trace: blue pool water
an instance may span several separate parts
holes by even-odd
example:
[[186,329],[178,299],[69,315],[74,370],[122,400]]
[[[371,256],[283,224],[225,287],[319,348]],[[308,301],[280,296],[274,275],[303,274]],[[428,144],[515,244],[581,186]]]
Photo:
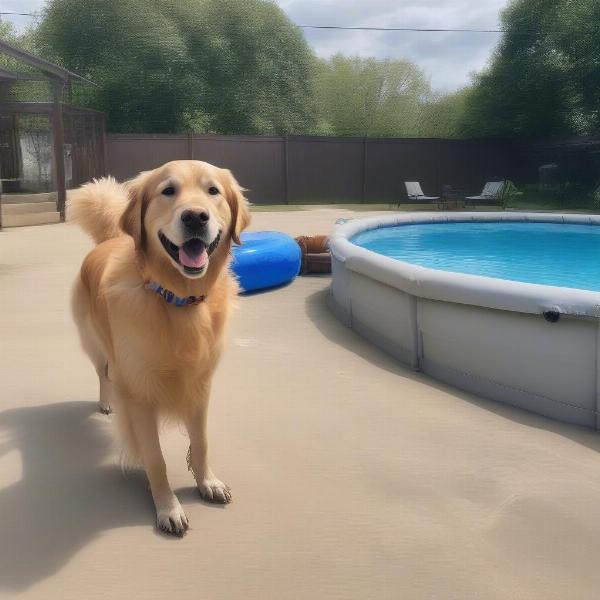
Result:
[[465,223],[416,224],[382,228],[361,233],[352,238],[352,242],[377,253],[410,263],[439,270],[463,273],[531,283],[600,291],[600,226],[588,225],[534,223],[482,223],[471,222]]

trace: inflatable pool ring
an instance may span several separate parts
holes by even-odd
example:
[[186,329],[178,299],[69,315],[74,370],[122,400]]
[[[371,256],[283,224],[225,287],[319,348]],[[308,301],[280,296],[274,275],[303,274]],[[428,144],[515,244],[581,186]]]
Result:
[[247,292],[272,287],[286,283],[292,280],[298,275],[301,264],[301,251],[294,239],[284,233],[268,231],[268,232],[245,233],[241,235],[242,246],[235,246],[231,249],[233,254],[232,269],[237,277],[242,291]]

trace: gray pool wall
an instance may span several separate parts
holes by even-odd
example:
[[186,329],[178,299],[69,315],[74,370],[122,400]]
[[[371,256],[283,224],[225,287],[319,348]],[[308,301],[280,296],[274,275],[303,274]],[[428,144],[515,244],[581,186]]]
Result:
[[407,365],[464,390],[562,421],[598,429],[600,424],[600,292],[525,283],[431,269],[389,258],[353,244],[351,238],[361,232],[382,227],[423,223],[480,222],[532,222],[600,225],[600,216],[533,213],[494,212],[490,213],[407,213],[350,221],[336,226],[331,236],[332,274],[329,303],[338,318],[361,335]]

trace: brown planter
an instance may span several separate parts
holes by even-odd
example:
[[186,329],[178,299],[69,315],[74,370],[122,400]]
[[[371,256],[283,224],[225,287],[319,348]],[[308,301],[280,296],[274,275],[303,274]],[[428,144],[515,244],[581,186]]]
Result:
[[296,241],[300,247],[302,252],[302,261],[300,274],[303,275],[314,273],[331,273],[331,256],[329,250],[329,236],[321,235],[319,236],[301,236],[296,238]]
[[310,253],[303,256],[302,267],[301,274],[320,273],[331,273],[331,255],[328,253]]

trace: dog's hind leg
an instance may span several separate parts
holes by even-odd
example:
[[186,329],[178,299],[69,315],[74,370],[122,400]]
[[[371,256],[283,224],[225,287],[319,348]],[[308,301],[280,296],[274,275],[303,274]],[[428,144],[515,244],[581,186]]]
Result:
[[109,370],[109,363],[106,362],[100,372],[98,372],[99,368],[95,367],[99,378],[99,410],[104,414],[110,414],[115,404],[114,399],[115,390],[114,385],[110,379]]
[[108,360],[105,352],[92,324],[88,308],[88,292],[79,279],[73,291],[72,306],[74,320],[78,328],[81,345],[93,364],[99,379],[99,410],[105,414],[109,414],[112,409],[115,392],[114,386],[110,379],[110,372]]
[[95,333],[89,324],[84,331],[80,331],[82,345],[94,365],[99,381],[99,410],[104,414],[110,414],[114,406],[115,388],[113,383],[110,378],[110,365],[103,351]]

